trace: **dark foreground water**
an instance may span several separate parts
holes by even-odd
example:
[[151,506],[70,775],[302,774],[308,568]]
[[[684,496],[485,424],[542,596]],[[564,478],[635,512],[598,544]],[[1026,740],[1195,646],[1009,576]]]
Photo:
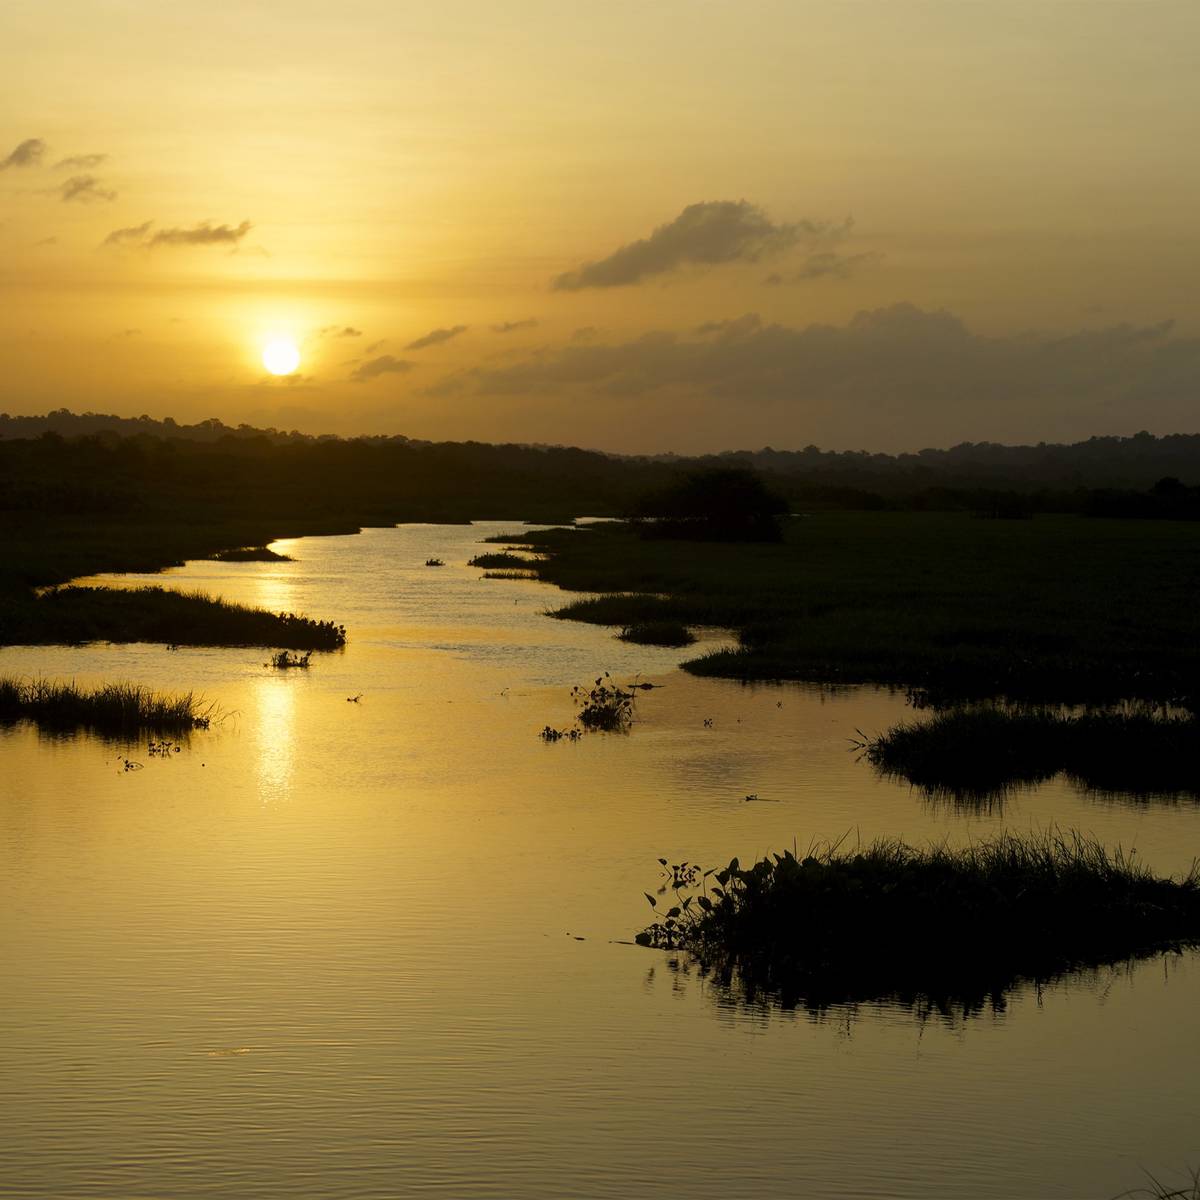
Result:
[[[569,1197],[1105,1197],[1200,1162],[1200,1081],[1196,1069],[1200,973],[1195,955],[1159,960],[1017,993],[1003,1013],[950,1022],[883,1005],[814,1015],[742,1006],[668,956],[623,944],[645,922],[659,855],[718,863],[845,832],[961,841],[1006,827],[1076,826],[1130,846],[1160,871],[1183,870],[1200,847],[1200,812],[1191,802],[1140,804],[1090,798],[1056,782],[983,814],[934,805],[856,762],[846,739],[909,715],[899,696],[694,680],[674,668],[684,653],[625,646],[604,630],[542,617],[563,595],[535,582],[485,581],[465,563],[493,527],[411,527],[276,544],[295,564],[192,564],[156,580],[346,622],[351,644],[302,672],[265,669],[265,652],[133,646],[0,650],[0,672],[119,679],[204,692],[227,716],[167,759],[85,737],[51,741],[22,726],[0,735],[0,1196],[202,1198]],[[545,746],[536,731],[571,720],[568,688],[606,670],[667,685],[642,697],[634,733]]]

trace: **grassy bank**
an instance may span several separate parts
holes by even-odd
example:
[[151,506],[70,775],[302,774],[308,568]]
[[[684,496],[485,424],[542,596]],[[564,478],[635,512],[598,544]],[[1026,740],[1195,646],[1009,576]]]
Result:
[[161,695],[141,686],[127,683],[105,684],[89,690],[70,684],[42,680],[24,681],[4,677],[0,681],[0,722],[7,723],[28,720],[49,731],[68,732],[79,729],[91,729],[104,734],[129,735],[145,732],[178,735],[210,726],[212,707],[204,704],[191,693],[174,696]]
[[291,613],[281,614],[231,603],[198,593],[181,593],[157,587],[122,589],[68,587],[53,590],[36,599],[9,604],[0,596],[0,642],[14,644],[80,643],[90,641],[134,642],[143,641],[180,645],[284,647],[295,650],[334,650],[345,644],[345,629],[331,622],[314,620]]
[[265,546],[242,547],[218,551],[210,557],[214,561],[239,563],[244,562],[289,562],[294,561],[291,556],[279,553]]
[[939,845],[920,850],[896,841],[879,841],[865,847],[833,846],[767,857],[743,870],[735,859],[725,871],[701,874],[693,868],[667,867],[676,899],[653,903],[660,918],[637,938],[641,944],[686,950],[724,981],[752,995],[767,993],[790,1005],[895,998],[952,1011],[974,1011],[986,1003],[1002,1004],[1006,992],[1022,981],[1046,981],[1079,966],[1098,966],[1200,941],[1200,876],[1195,869],[1181,881],[1157,878],[1117,850],[1112,852],[1080,834],[1004,835],[955,851]]
[[508,541],[549,555],[535,566],[540,578],[568,589],[599,594],[555,610],[554,616],[622,627],[655,620],[735,629],[740,647],[703,656],[685,664],[693,673],[743,679],[797,679],[844,683],[867,682],[930,689],[936,694],[1103,702],[1131,696],[1159,699],[1200,693],[1200,611],[1191,600],[1200,584],[1200,524],[1045,517],[1030,521],[987,521],[956,514],[894,513],[831,513],[787,522],[784,541],[776,545],[643,540],[628,526],[617,524],[514,534]]
[[1193,716],[1161,716],[1145,710],[1067,715],[1058,712],[974,708],[943,712],[926,721],[905,723],[863,743],[866,757],[881,773],[908,781],[932,795],[979,798],[1001,795],[1017,786],[1039,783],[1061,773],[1085,790],[1146,796],[1184,793],[1200,797],[1200,720]]

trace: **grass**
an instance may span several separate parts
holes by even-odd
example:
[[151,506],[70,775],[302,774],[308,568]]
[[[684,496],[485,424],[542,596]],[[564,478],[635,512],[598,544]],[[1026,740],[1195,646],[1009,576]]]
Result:
[[536,577],[529,571],[497,570],[499,571],[485,571],[482,578],[493,580],[521,580],[528,581]]
[[539,734],[543,741],[555,742],[565,738],[574,741],[585,732],[628,732],[632,724],[636,687],[646,685],[633,685],[623,688],[612,681],[607,671],[601,676],[596,678],[591,688],[574,686],[569,694],[576,709],[576,727],[562,730],[547,725]]
[[[725,870],[702,872],[687,863],[663,868],[677,901],[637,938],[640,944],[688,951],[725,983],[738,986],[749,998],[762,994],[815,1008],[842,1002],[893,999],[950,1012],[975,1012],[988,1003],[1003,1008],[1006,994],[1023,981],[1045,982],[1076,968],[1110,964],[1200,942],[1200,873],[1195,866],[1182,880],[1157,878],[1134,858],[1074,831],[1024,835],[1008,833],[956,850],[940,844],[918,849],[892,839],[850,848],[840,843],[769,856],[744,869],[735,858]],[[658,913],[658,899],[646,894]]]
[[1186,794],[1200,797],[1200,719],[1192,715],[1158,715],[1143,706],[1124,711],[1069,714],[1054,711],[971,707],[942,712],[927,721],[905,723],[860,744],[867,758],[883,775],[905,779],[930,795],[970,799],[1000,796],[1018,786],[1040,783],[1062,773],[1083,790],[1144,796]]
[[535,561],[527,557],[509,552],[495,552],[477,555],[468,561],[468,566],[491,570],[496,569],[502,570],[508,568],[524,570],[529,570],[535,565]]
[[312,651],[308,651],[303,654],[294,654],[286,650],[282,650],[272,655],[268,663],[263,665],[268,665],[277,669],[305,669],[309,668]]
[[200,593],[183,593],[157,587],[127,589],[82,587],[57,588],[34,602],[30,620],[23,609],[15,613],[0,608],[0,642],[35,644],[96,641],[125,642],[145,641],[179,645],[284,647],[297,650],[336,650],[345,644],[345,628],[330,621],[318,621],[292,613],[275,614],[263,609],[234,604]]
[[786,522],[784,541],[776,545],[645,540],[621,522],[514,534],[506,541],[548,556],[533,565],[539,578],[571,590],[597,593],[554,611],[555,617],[623,627],[651,620],[734,629],[740,645],[699,657],[684,665],[692,673],[742,679],[799,679],[831,683],[871,683],[919,688],[954,697],[1010,696],[1033,700],[1103,703],[1133,696],[1159,700],[1200,693],[1200,609],[1191,600],[1200,584],[1200,523],[1123,521],[1051,516],[1028,521],[976,521],[961,513],[830,513]]
[[1190,1172],[1190,1181],[1177,1186],[1165,1182],[1146,1172],[1149,1182],[1148,1186],[1141,1187],[1121,1193],[1115,1200],[1171,1200],[1200,1200],[1200,1168]]
[[278,553],[265,546],[243,547],[218,551],[210,556],[211,560],[225,562],[290,562],[295,560],[290,556]]
[[624,626],[618,635],[619,639],[630,643],[666,647],[680,647],[693,644],[696,638],[688,627],[680,622],[668,621],[643,621]]
[[64,732],[85,728],[116,735],[149,732],[178,735],[209,727],[213,711],[190,693],[174,696],[163,696],[139,685],[124,683],[105,684],[89,690],[79,688],[73,683],[60,683],[39,679],[28,682],[4,677],[0,682],[0,721],[7,723],[28,720],[47,730]]

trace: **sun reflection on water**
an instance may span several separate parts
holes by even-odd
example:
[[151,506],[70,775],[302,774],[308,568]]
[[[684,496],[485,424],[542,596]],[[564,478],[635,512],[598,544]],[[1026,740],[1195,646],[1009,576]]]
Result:
[[256,716],[254,724],[258,741],[256,763],[259,797],[264,806],[277,804],[287,799],[294,771],[294,754],[295,686],[301,682],[288,678],[288,671],[259,679],[254,689]]

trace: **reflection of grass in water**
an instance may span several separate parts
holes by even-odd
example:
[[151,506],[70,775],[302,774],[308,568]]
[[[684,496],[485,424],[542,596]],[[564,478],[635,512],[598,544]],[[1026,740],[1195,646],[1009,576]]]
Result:
[[1200,723],[1194,715],[1158,715],[1145,708],[1071,715],[1050,710],[973,707],[940,712],[928,721],[903,723],[880,735],[854,743],[882,774],[907,780],[932,796],[970,801],[1001,797],[1017,787],[1040,783],[1060,773],[1085,790],[1145,797],[1184,793],[1200,796]]
[[1200,868],[1178,881],[1156,878],[1130,856],[1076,832],[1021,836],[1008,833],[955,851],[943,845],[919,849],[891,839],[849,849],[840,843],[770,856],[743,870],[736,859],[724,870],[700,872],[687,864],[664,866],[666,885],[675,895],[664,912],[649,895],[659,919],[638,937],[640,944],[689,951],[709,970],[750,998],[765,995],[818,1010],[836,1003],[890,999],[950,1013],[973,1013],[989,1003],[1002,1008],[1008,992],[1023,981],[1045,982],[1077,968],[1117,962],[1200,941]]
[[53,682],[41,679],[26,682],[4,677],[0,682],[0,721],[13,722],[26,719],[44,729],[63,732],[79,729],[91,729],[108,734],[129,734],[144,731],[179,734],[209,727],[212,717],[212,706],[204,704],[191,693],[174,696],[164,696],[140,685],[126,683],[104,684],[92,689],[82,689],[73,684]]

